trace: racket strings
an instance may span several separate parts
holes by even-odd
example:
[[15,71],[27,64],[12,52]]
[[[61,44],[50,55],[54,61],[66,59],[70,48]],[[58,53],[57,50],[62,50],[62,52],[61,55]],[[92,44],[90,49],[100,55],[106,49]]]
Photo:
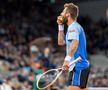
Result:
[[59,73],[59,71],[58,70],[54,70],[54,71],[47,72],[47,73],[41,76],[39,83],[38,83],[40,88],[43,88],[51,83],[52,83]]

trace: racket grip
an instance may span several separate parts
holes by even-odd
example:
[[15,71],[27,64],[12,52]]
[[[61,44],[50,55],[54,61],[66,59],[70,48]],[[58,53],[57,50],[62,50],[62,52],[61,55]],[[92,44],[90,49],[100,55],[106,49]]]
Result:
[[81,59],[80,55],[78,58],[72,61],[69,65],[70,66],[74,64],[80,60],[81,60]]

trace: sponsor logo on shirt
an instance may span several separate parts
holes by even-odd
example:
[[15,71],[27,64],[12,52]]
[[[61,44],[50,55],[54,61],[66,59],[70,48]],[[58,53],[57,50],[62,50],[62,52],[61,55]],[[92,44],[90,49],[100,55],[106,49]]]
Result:
[[69,32],[75,32],[75,30],[69,30]]

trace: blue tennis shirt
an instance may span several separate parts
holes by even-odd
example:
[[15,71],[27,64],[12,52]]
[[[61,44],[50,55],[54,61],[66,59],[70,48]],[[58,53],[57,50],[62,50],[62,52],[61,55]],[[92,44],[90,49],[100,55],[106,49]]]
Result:
[[73,65],[72,68],[74,67],[78,69],[84,69],[88,67],[89,65],[88,59],[87,58],[86,43],[86,39],[84,31],[81,25],[76,21],[73,22],[73,23],[68,26],[67,32],[65,37],[66,45],[66,50],[67,54],[68,54],[70,47],[71,43],[73,39],[78,40],[79,44],[78,43],[78,47],[76,51],[72,57],[73,58],[69,61],[72,62],[72,60],[73,60],[79,57],[79,55],[82,59],[82,60]]

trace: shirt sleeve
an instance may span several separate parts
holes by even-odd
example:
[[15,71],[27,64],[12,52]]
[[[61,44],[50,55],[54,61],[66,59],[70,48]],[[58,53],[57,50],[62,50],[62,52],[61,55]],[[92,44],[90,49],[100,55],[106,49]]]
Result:
[[78,29],[69,29],[68,32],[68,40],[70,40],[74,39],[79,41],[79,36]]

